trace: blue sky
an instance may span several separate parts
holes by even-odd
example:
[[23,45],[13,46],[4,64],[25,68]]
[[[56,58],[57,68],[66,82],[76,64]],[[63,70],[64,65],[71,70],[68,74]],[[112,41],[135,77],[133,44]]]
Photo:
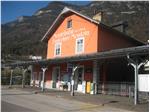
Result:
[[[49,2],[50,4],[50,1],[2,1],[1,4],[1,23],[3,24],[14,20],[18,17],[23,16],[30,16],[34,14],[37,10],[44,7],[48,5]],[[89,1],[81,2],[77,1],[73,2],[75,1],[69,1],[71,2],[67,1],[70,3],[70,2],[74,4],[79,4],[77,5],[85,4],[89,3]]]

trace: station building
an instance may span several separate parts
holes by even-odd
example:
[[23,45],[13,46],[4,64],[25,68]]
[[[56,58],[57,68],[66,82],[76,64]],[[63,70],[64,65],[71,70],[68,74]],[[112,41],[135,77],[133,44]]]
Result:
[[[70,91],[70,86],[72,73],[75,66],[77,66],[74,75],[74,83],[76,92],[90,93],[87,87],[90,83],[92,87],[96,89],[96,93],[128,95],[129,86],[132,87],[134,80],[134,69],[130,66],[128,66],[128,62],[126,57],[119,57],[119,53],[115,58],[111,56],[107,57],[101,55],[102,57],[101,59],[97,59],[93,58],[85,60],[79,57],[93,55],[95,56],[99,53],[103,53],[108,52],[111,54],[112,50],[122,49],[130,47],[134,47],[144,45],[143,43],[123,33],[116,30],[111,27],[104,24],[100,21],[86,16],[72,9],[65,7],[55,20],[41,40],[47,44],[47,60],[60,59],[64,59],[64,62],[59,62],[55,63],[47,64],[47,69],[45,75],[44,87],[50,89],[57,89],[62,90],[62,87],[66,87],[67,90]],[[42,87],[42,73],[41,66],[37,64],[37,65],[32,66],[32,72],[31,85],[33,86]],[[72,61],[72,57],[78,57],[78,60]],[[61,86],[65,84],[67,86]]]

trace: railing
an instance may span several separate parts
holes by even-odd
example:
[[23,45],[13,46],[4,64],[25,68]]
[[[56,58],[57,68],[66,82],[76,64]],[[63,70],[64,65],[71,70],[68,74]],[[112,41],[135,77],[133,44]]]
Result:
[[[21,85],[22,83],[22,76],[18,76],[20,75],[17,76],[13,76],[12,79],[12,85]],[[10,76],[1,76],[1,85],[9,85],[10,83]],[[29,82],[30,84],[30,80],[26,78],[25,81],[26,85],[30,85]]]
[[112,95],[127,96],[133,96],[134,94],[134,83],[132,82],[105,82],[105,84],[101,82],[99,82],[97,86],[97,92],[99,93]]

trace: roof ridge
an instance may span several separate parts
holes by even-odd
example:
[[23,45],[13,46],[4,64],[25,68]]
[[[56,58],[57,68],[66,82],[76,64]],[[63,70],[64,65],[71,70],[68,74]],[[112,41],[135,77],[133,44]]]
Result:
[[70,10],[72,10],[66,6],[65,6],[63,10],[62,10],[60,14],[62,14]]
[[90,17],[81,13],[80,12],[66,6],[65,6],[58,16],[57,17],[50,27],[41,40],[42,41],[44,41],[47,37],[48,39],[48,35],[51,30],[52,30],[56,23],[57,21],[58,23],[58,21],[62,15],[70,11],[88,20],[92,22],[92,23],[96,23],[95,24],[104,26],[110,29],[111,30],[115,31],[123,35],[128,37],[133,40],[140,43],[145,44],[143,42],[139,41],[139,40],[132,37],[128,35],[113,28],[112,28],[109,26],[105,24],[100,21],[101,22],[98,22]]
[[42,41],[46,39],[48,34],[52,28],[53,28],[55,24],[58,20],[60,16],[70,11],[88,20],[94,23],[100,25],[98,24],[100,23],[95,20],[85,15],[80,13],[81,12],[76,11],[73,9],[66,7],[64,7],[64,8],[61,12],[57,17],[48,30],[41,40]]

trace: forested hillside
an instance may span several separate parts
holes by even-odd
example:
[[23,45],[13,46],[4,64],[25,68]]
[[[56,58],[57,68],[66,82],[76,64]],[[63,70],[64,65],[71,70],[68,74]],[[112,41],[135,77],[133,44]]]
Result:
[[95,12],[103,11],[103,20],[102,22],[106,24],[111,26],[111,25],[120,21],[127,21],[128,25],[126,33],[131,36],[141,41],[146,42],[147,42],[148,38],[149,28],[149,6],[148,2],[144,1],[138,2],[139,1],[130,2],[132,1],[126,2],[125,2],[103,1],[95,1],[88,4],[89,5],[82,6],[72,5],[67,3],[61,2],[51,2],[45,7],[37,11],[36,13],[29,17],[30,16],[23,16],[19,18],[14,21],[2,25],[2,37],[1,41],[2,45],[1,49],[2,51],[2,59],[6,59],[10,58],[14,59],[17,57],[27,57],[30,55],[41,55],[45,58],[46,54],[47,43],[42,43],[40,40],[51,25],[57,16],[65,6],[69,7],[76,10],[92,18],[94,16]]

